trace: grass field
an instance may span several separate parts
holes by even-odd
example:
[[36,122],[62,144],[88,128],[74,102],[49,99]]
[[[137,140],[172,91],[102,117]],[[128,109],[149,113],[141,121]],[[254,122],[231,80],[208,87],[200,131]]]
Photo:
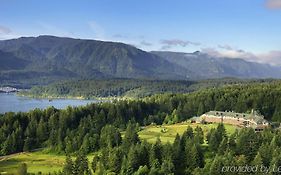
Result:
[[[178,123],[180,124],[168,125],[164,125],[158,126],[160,125],[154,126],[148,126],[146,127],[142,130],[139,133],[140,138],[149,142],[155,142],[158,137],[160,138],[160,139],[163,143],[167,143],[168,142],[173,143],[174,139],[177,134],[182,135],[185,130],[186,130],[188,126],[192,126],[190,127],[194,128],[197,126],[200,126],[203,130],[204,134],[208,133],[208,132],[211,128],[215,128],[219,125],[217,124],[200,124],[182,123]],[[234,133],[237,128],[236,126],[230,125],[226,125],[225,123],[224,127],[225,125],[226,130],[229,135],[233,133]]]
[[32,173],[36,173],[40,172],[45,173],[52,172],[60,170],[63,166],[65,160],[65,156],[56,155],[48,154],[47,154],[40,151],[36,152],[26,153],[21,153],[8,156],[7,157],[0,160],[0,173],[3,174],[15,174],[17,173],[17,169],[21,163],[26,163],[28,167],[28,172]]
[[[18,168],[20,164],[25,163],[27,164],[29,174],[30,173],[36,173],[41,172],[44,174],[51,172],[62,170],[63,164],[64,166],[65,156],[46,153],[43,151],[36,151],[38,152],[25,153],[21,153],[7,156],[0,158],[0,174],[6,174],[4,175],[12,174],[16,174]],[[172,143],[177,133],[181,135],[187,128],[189,126],[193,127],[200,126],[206,134],[211,128],[217,127],[217,124],[212,124],[204,125],[200,124],[182,123],[172,125],[152,126],[148,126],[144,128],[139,133],[140,138],[149,142],[155,142],[158,136],[164,144],[168,142]],[[236,127],[231,125],[225,125],[226,130],[228,134],[235,132]],[[88,158],[91,162],[93,156],[94,155],[89,155]]]
[[[50,172],[57,172],[61,170],[63,168],[65,160],[66,157],[63,155],[59,155],[46,153],[43,151],[36,151],[38,152],[21,153],[7,156],[7,157],[0,159],[0,174],[10,175],[11,174],[17,174],[17,170],[20,164],[25,163],[27,164],[29,174],[30,173],[35,173],[42,172],[42,174],[47,174]],[[88,160],[92,161],[93,155],[88,155]]]

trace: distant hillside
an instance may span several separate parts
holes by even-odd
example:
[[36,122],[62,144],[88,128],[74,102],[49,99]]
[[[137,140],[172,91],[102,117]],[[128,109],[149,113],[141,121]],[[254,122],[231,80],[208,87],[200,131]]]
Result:
[[192,53],[167,52],[166,52],[151,52],[163,58],[172,63],[179,65],[192,72],[195,72],[198,77],[209,78],[233,77],[246,78],[281,78],[281,68],[272,66],[266,64],[262,64],[251,62],[246,61],[242,59],[236,58],[238,59],[230,58],[223,58],[213,57],[207,54],[199,52],[199,51]]
[[189,53],[161,52],[146,52],[135,47],[121,43],[79,39],[57,37],[53,36],[40,36],[38,37],[24,37],[16,39],[0,41],[0,83],[9,85],[14,84],[23,84],[27,85],[40,84],[47,84],[54,81],[74,79],[96,79],[129,78],[142,79],[175,80],[193,80],[213,78],[231,77],[248,78],[281,78],[281,68],[268,65],[249,62],[241,59],[215,58],[201,52]]
[[1,71],[10,70],[16,70],[23,69],[27,66],[29,62],[25,60],[18,58],[12,54],[7,52],[4,52],[0,50],[0,60],[1,64],[0,65],[0,69]]
[[245,85],[255,83],[266,83],[276,82],[278,81],[269,79],[263,80],[246,80],[230,78],[226,78],[222,79],[214,79],[197,81],[169,80],[151,80],[129,79],[118,79],[96,80],[83,80],[65,81],[53,83],[49,85],[45,86],[37,86],[33,87],[30,91],[21,92],[22,95],[37,97],[55,97],[81,97],[85,98],[106,97],[143,97],[150,96],[155,94],[168,93],[186,93],[208,88],[213,88],[234,85]]
[[169,79],[185,79],[188,73],[188,71],[180,66],[173,64],[158,56],[141,50],[129,45],[121,43],[107,42],[92,40],[86,40],[56,37],[52,36],[40,36],[38,37],[26,37],[10,40],[0,41],[0,50],[8,54],[3,54],[0,56],[5,69],[0,70],[1,80],[16,80],[20,78],[29,78],[31,73],[33,78],[37,78],[47,77],[52,78],[56,77],[67,78],[71,77],[76,78],[138,78]]
[[128,79],[109,79],[107,80],[88,80],[66,81],[53,83],[49,85],[45,86],[37,86],[33,87],[30,91],[21,92],[22,95],[37,97],[81,97],[85,98],[106,97],[143,97],[163,93],[184,93],[192,91],[191,85],[196,82],[177,80],[179,81],[171,80],[150,80]]

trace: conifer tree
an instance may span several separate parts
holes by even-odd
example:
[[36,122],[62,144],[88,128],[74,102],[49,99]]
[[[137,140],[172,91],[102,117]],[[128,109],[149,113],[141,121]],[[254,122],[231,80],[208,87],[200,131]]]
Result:
[[194,143],[191,150],[192,156],[192,160],[194,161],[194,165],[193,169],[199,167],[199,168],[203,168],[204,166],[204,155],[202,150],[200,146],[201,145],[199,145],[195,143],[195,145]]
[[157,140],[155,144],[153,145],[152,146],[150,150],[149,156],[150,166],[153,167],[153,166],[158,168],[162,163],[162,156],[163,152],[162,154],[163,149],[162,147],[160,138],[157,138]]
[[225,136],[219,146],[218,151],[217,153],[221,155],[223,155],[224,154],[228,147],[228,138],[226,137]]
[[149,174],[149,170],[147,166],[146,165],[144,166],[140,166],[138,170],[133,174],[135,175],[148,175]]
[[272,150],[270,149],[270,145],[267,143],[265,143],[261,145],[258,151],[262,159],[263,165],[268,166],[270,165],[271,157],[272,159],[272,154],[274,150]]
[[198,126],[196,126],[195,131],[194,138],[195,142],[199,144],[203,144],[204,142],[204,134],[202,128]]
[[71,155],[67,155],[66,160],[66,162],[63,169],[63,174],[67,175],[71,175],[74,174],[74,164],[70,156]]
[[77,172],[77,175],[90,175],[91,173],[91,172],[88,166],[88,160],[86,155],[84,151],[80,151],[77,155],[77,156],[74,163],[74,171]]
[[171,159],[165,159],[162,164],[161,167],[161,172],[164,174],[174,174],[175,170],[175,167]]
[[280,174],[281,161],[281,157],[280,153],[281,149],[279,148],[278,148],[274,150],[272,158],[270,165],[270,170],[271,170],[270,174],[272,175],[276,175]]
[[254,174],[258,175],[262,175],[265,173],[260,170],[261,166],[263,166],[262,158],[259,152],[257,152],[257,154],[251,164],[252,166],[256,166],[257,168],[257,172]]
[[119,148],[114,149],[116,148],[112,149],[111,148],[109,155],[108,165],[109,169],[112,172],[116,172],[114,173],[119,174],[120,170],[121,170],[122,162],[123,155],[121,149]]
[[28,137],[24,140],[24,144],[23,151],[31,151],[32,147],[32,139]]
[[185,167],[186,165],[185,163],[187,159],[186,158],[185,152],[181,145],[181,139],[179,135],[177,133],[175,140],[173,144],[173,163],[175,167],[175,174],[183,174],[184,172]]
[[209,174],[212,175],[217,175],[222,174],[222,170],[223,166],[224,166],[222,157],[218,156],[216,156],[214,160],[212,162],[209,170]]
[[137,131],[135,127],[135,125],[130,122],[129,122],[126,130],[125,135],[122,141],[124,142],[122,142],[124,149],[125,150],[129,150],[130,146],[132,145],[140,142],[139,135],[138,137]]
[[137,171],[140,165],[139,161],[138,160],[138,156],[139,156],[136,146],[132,145],[130,148],[129,152],[128,153],[127,165],[127,169],[126,174],[130,175],[134,173],[136,171]]

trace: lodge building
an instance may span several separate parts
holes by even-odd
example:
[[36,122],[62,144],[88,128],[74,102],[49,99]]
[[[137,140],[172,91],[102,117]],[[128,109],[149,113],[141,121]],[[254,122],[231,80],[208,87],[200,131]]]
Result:
[[251,127],[255,129],[256,132],[261,131],[265,128],[269,126],[269,122],[268,121],[264,119],[264,116],[257,114],[257,112],[253,110],[252,111],[250,114],[242,113],[238,113],[231,111],[224,111],[226,112],[218,111],[210,111],[200,116],[200,119],[202,123],[222,123],[234,125],[242,127]]

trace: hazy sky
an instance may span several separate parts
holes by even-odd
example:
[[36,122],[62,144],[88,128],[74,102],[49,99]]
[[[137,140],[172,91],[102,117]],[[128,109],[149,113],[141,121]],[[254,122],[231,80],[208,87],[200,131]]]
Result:
[[49,0],[45,1],[41,0],[0,0],[0,39],[6,39],[27,36],[50,35],[117,41],[123,42],[134,45],[145,50],[165,50],[187,52],[191,52],[199,50],[218,56],[241,57],[250,60],[275,64],[281,64],[281,0]]

